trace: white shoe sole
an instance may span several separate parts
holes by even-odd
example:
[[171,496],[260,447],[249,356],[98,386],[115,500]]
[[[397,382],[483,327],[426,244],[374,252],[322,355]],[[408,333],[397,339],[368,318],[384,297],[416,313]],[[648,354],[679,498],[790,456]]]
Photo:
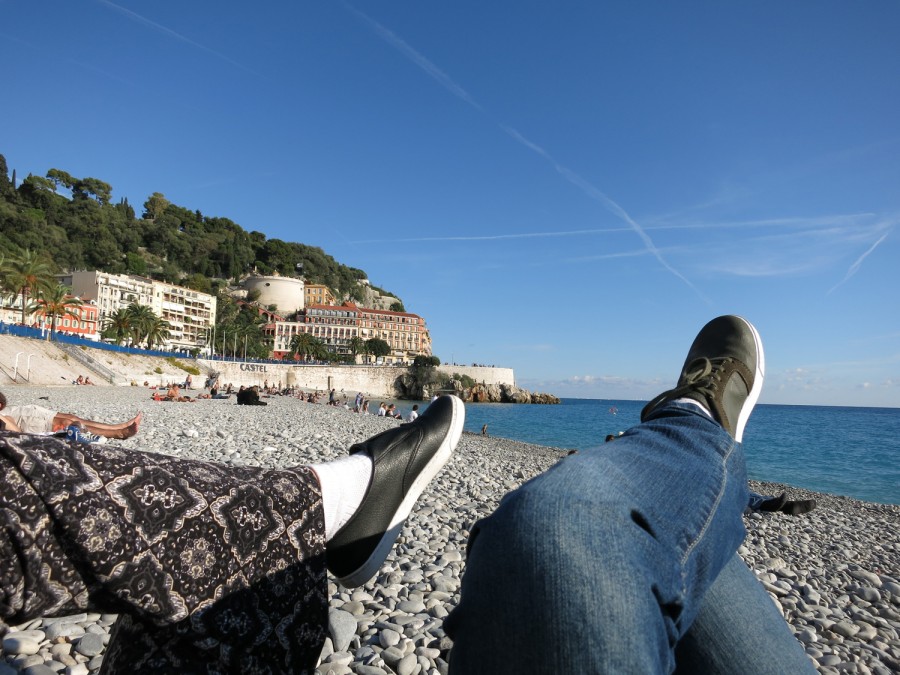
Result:
[[752,324],[742,317],[737,317],[748,326],[753,335],[757,352],[756,367],[754,375],[754,383],[742,408],[735,428],[735,441],[741,443],[742,439],[744,428],[758,400],[762,390],[765,370],[765,360],[762,342],[758,332]]

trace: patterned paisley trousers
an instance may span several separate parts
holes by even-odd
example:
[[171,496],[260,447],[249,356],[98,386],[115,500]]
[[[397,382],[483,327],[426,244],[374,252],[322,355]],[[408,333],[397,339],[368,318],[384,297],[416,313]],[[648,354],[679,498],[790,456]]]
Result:
[[0,620],[12,625],[34,618],[89,610],[120,614],[102,665],[105,672],[254,673],[313,671],[324,638],[328,610],[324,526],[320,489],[313,473],[307,467],[279,470],[226,466],[107,446],[79,445],[55,438],[0,432]]

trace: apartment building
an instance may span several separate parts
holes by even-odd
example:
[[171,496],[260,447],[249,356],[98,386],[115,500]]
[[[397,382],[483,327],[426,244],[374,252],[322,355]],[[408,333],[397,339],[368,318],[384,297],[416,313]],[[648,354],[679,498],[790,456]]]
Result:
[[[355,337],[365,340],[376,338],[384,340],[392,350],[384,359],[384,363],[409,364],[416,355],[431,355],[431,341],[424,318],[410,313],[364,308],[348,302],[342,305],[317,305],[307,306],[300,321],[292,322],[280,321],[275,324],[274,358],[285,358],[290,352],[290,343],[295,335],[302,332],[311,334],[324,342],[329,350],[341,355],[351,354],[350,341]],[[366,357],[368,361],[374,361],[373,357]]]
[[294,336],[299,333],[308,333],[322,341],[328,350],[340,355],[347,355],[351,354],[350,341],[358,335],[358,308],[350,303],[341,306],[329,305],[317,305],[307,306],[301,315],[300,320],[292,322],[280,321],[276,322],[273,358],[285,358],[290,352],[290,344]]
[[117,311],[135,303],[149,306],[155,314],[170,323],[170,337],[164,346],[169,349],[192,349],[205,347],[215,319],[217,302],[215,296],[172,284],[132,275],[124,275],[95,271],[80,271],[58,275],[59,282],[68,286],[85,301],[93,301],[99,312],[99,319],[103,321]]
[[319,284],[309,284],[307,283],[305,287],[305,306],[328,305],[335,305],[336,301],[334,295],[327,286]]
[[[351,354],[350,341],[355,337],[365,340],[376,338],[386,341],[391,350],[384,359],[384,363],[409,364],[417,355],[431,356],[431,336],[423,318],[417,314],[359,307],[347,301],[342,305],[317,305],[307,306],[299,321],[279,321],[275,323],[275,336],[273,358],[280,359],[286,358],[290,353],[291,340],[299,333],[308,333],[324,342],[329,351],[343,355]],[[374,358],[360,356],[361,360],[372,362]]]
[[99,340],[102,327],[99,316],[99,311],[96,305],[89,303],[80,306],[71,307],[66,315],[56,319],[56,331],[67,334],[91,340]]
[[364,340],[378,338],[386,341],[392,350],[385,360],[390,363],[408,363],[417,355],[431,355],[431,340],[424,318],[412,313],[366,308],[359,308],[359,337]]

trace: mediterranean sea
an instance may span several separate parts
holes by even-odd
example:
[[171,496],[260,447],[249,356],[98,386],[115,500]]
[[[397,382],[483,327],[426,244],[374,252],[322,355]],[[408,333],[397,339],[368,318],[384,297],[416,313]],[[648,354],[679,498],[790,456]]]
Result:
[[[759,404],[745,429],[744,444],[750,479],[774,482],[880,503],[900,504],[900,408],[797,406]],[[602,445],[607,434],[623,431],[638,423],[644,402],[591,399],[563,399],[559,405],[467,404],[466,430],[479,434],[484,423],[488,425],[487,434],[547,446],[584,450]]]

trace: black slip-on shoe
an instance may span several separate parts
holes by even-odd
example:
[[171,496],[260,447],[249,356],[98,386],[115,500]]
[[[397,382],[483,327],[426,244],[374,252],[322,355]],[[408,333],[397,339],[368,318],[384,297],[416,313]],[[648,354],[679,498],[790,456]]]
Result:
[[816,499],[810,499],[806,500],[788,500],[779,510],[789,515],[803,515],[815,509],[817,504]]
[[714,418],[736,441],[741,442],[745,426],[761,392],[764,376],[764,354],[761,339],[753,325],[741,317],[728,315],[714,319],[701,329],[690,348],[676,387],[659,395],[643,408],[640,421],[644,421],[660,406],[675,399],[688,398],[698,401],[711,412]]
[[465,414],[463,402],[455,396],[442,396],[430,404],[424,413],[413,422],[381,433],[364,442],[351,447],[350,453],[366,452],[373,458],[374,470],[368,490],[355,514],[326,544],[327,567],[343,586],[351,588],[363,585],[376,573],[388,554],[413,506],[424,489],[449,459],[461,436]]
[[764,500],[759,506],[759,511],[770,512],[780,511],[788,502],[788,497],[786,492],[782,492],[779,496]]

